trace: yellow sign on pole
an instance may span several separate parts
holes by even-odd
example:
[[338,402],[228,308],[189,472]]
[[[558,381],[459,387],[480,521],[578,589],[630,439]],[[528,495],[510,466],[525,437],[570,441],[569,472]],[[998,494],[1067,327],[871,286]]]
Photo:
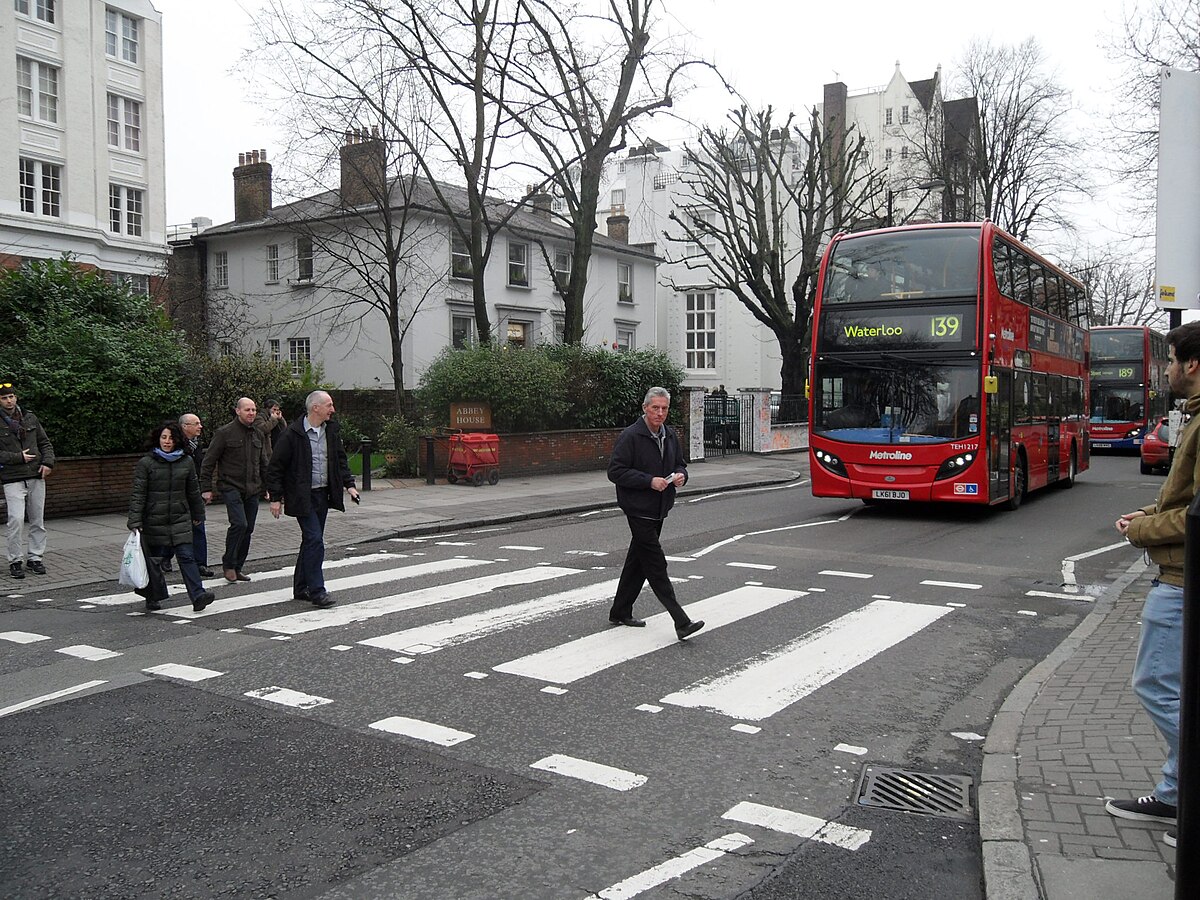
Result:
[[1176,297],[1175,286],[1164,286],[1159,287],[1159,304],[1171,304],[1175,303]]

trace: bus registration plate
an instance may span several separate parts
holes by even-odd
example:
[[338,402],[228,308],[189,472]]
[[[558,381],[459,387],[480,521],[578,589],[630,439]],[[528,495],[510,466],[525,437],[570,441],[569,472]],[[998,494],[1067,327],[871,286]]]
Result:
[[1091,446],[1095,449],[1112,449],[1112,444],[1107,442],[1093,442]]
[[895,500],[910,500],[910,492],[906,490],[872,489],[872,499]]

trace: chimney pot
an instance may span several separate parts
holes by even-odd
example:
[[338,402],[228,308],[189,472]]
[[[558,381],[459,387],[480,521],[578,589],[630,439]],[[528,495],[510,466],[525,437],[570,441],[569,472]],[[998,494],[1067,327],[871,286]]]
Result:
[[257,149],[239,153],[238,158],[239,166],[233,171],[234,187],[234,217],[236,223],[258,221],[266,218],[272,207],[272,170],[268,163],[265,149]]
[[238,165],[240,166],[245,164],[245,153],[239,153],[238,158]]

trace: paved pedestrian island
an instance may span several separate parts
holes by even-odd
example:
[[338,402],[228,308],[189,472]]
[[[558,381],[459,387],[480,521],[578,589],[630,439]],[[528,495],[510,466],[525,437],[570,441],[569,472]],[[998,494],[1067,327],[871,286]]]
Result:
[[1103,811],[1106,798],[1132,798],[1152,792],[1166,749],[1132,691],[1131,678],[1137,650],[1142,604],[1153,573],[1140,561],[1119,577],[1073,634],[1018,684],[997,715],[987,741],[980,793],[980,817],[988,900],[1171,900],[1175,895],[1174,873],[1175,851],[1163,842],[1163,826],[1115,819]]

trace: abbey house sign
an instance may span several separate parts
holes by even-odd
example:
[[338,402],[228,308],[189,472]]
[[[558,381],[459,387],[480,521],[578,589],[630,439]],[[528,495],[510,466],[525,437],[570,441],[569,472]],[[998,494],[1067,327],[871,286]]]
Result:
[[450,427],[466,431],[491,430],[492,424],[490,405],[485,403],[476,402],[450,403]]

